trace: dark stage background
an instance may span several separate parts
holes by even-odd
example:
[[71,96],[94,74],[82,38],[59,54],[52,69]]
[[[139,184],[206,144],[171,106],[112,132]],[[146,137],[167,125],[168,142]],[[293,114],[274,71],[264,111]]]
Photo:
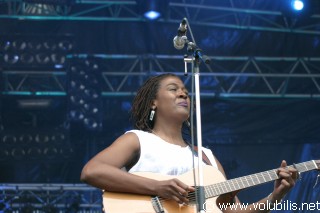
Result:
[[[183,17],[187,17],[197,44],[211,59],[211,65],[200,64],[201,102],[203,145],[210,148],[221,162],[229,179],[277,168],[284,159],[290,164],[319,159],[320,155],[320,63],[320,13],[318,1],[308,1],[306,12],[297,15],[290,12],[290,2],[285,0],[274,0],[268,1],[256,0],[202,1],[187,0],[183,1],[161,1],[163,14],[160,19],[149,21],[140,14],[147,3],[132,1],[106,1],[102,2],[78,1],[58,1],[54,5],[41,2],[37,4],[27,1],[0,1],[0,53],[1,59],[0,74],[0,144],[0,181],[3,192],[0,196],[1,206],[5,212],[27,212],[26,207],[52,213],[58,207],[62,212],[93,211],[101,208],[100,191],[81,184],[79,180],[81,169],[88,160],[131,127],[129,112],[133,95],[145,79],[152,75],[165,72],[173,72],[179,74],[190,89],[192,74],[184,77],[183,54],[189,54],[186,48],[177,51],[171,42]],[[299,204],[320,202],[320,184],[314,186],[319,172],[311,171],[303,174],[293,190],[285,196],[285,201]],[[244,203],[256,201],[272,192],[272,182],[242,191],[238,195]],[[44,186],[55,187],[50,193],[57,189],[61,189],[50,202],[45,201]],[[313,208],[296,210],[283,207],[278,212],[320,212],[320,203]],[[192,40],[189,29],[187,37]],[[60,201],[68,204],[58,206]]]

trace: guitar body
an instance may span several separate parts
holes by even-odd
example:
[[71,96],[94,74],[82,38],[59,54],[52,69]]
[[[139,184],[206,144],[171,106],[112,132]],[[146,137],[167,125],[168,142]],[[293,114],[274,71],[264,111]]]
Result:
[[[219,213],[223,212],[218,207],[218,205],[225,204],[230,204],[233,197],[237,192],[243,189],[276,180],[278,179],[277,169],[266,171],[229,180],[225,180],[224,176],[218,170],[211,166],[203,166],[203,184],[206,197],[206,207],[205,209],[207,213]],[[191,203],[187,205],[180,205],[174,201],[166,200],[154,199],[153,197],[149,196],[121,193],[104,192],[103,197],[103,205],[107,213],[156,213],[160,212],[171,213],[194,213],[198,212],[195,204]],[[171,176],[161,175],[154,173],[134,173],[137,175],[157,180],[166,180],[176,178],[188,185],[193,186],[195,185],[193,181],[194,177],[193,170],[184,174],[177,176]],[[294,168],[300,173],[312,170],[320,170],[320,160],[312,160],[292,165],[293,166],[286,166]],[[197,179],[196,183],[199,183],[198,178],[198,172],[196,169],[195,174]],[[163,211],[153,209],[155,205],[157,208],[161,206]],[[190,201],[192,193],[189,193],[190,197],[188,196]]]
[[[151,200],[151,196],[140,195],[123,193],[117,193],[104,191],[103,196],[103,203],[104,209],[106,213],[155,213]],[[141,172],[133,173],[136,175],[157,180],[166,180],[176,178],[188,185],[194,186],[193,178],[194,176],[193,171],[191,171],[178,176],[161,175],[154,173],[149,173]],[[161,203],[166,213],[197,213],[196,205],[193,203],[189,203],[189,205],[180,205],[176,202],[172,200],[166,200]],[[204,166],[203,168],[204,186],[221,182],[225,181],[225,178],[220,171],[211,166]],[[218,197],[213,197],[206,200],[206,206],[207,212],[216,213],[222,212],[217,206],[216,201]],[[198,180],[198,172],[196,169],[196,177]]]

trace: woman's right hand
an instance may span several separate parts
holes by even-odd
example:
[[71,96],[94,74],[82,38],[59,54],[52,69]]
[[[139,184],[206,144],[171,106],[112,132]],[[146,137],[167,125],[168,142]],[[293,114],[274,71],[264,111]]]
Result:
[[182,204],[187,204],[189,203],[188,194],[190,192],[194,192],[196,188],[187,185],[185,184],[181,181],[175,178],[173,179],[166,180],[160,181],[158,181],[155,187],[155,191],[157,192],[157,195],[163,198],[171,199],[176,201],[177,203]]

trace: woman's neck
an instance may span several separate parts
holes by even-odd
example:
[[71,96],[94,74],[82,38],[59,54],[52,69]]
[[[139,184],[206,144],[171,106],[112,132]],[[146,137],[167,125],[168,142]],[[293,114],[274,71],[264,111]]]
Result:
[[186,144],[184,140],[183,139],[181,131],[181,127],[164,126],[164,127],[159,126],[155,126],[152,130],[152,133],[156,135],[165,141],[169,143],[176,144],[176,145],[185,146]]

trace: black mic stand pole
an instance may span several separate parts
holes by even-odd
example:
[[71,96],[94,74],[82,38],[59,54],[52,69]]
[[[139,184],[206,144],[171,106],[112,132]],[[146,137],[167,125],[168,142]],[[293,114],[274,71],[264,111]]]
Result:
[[[196,46],[189,23],[185,17],[187,23],[187,27],[190,29],[190,33],[192,37],[193,42],[189,42],[186,38],[184,42],[188,44],[187,51],[193,53],[192,57],[184,57],[185,69],[187,69],[187,63],[192,63],[192,71],[195,83],[194,88],[195,86],[196,109],[196,121],[197,135],[198,157],[198,177],[199,185],[196,189],[197,201],[197,206],[198,212],[202,213],[206,213],[206,204],[205,206],[206,201],[204,187],[203,179],[202,154],[202,131],[201,127],[200,94],[200,80],[199,82],[200,71],[199,66],[202,60],[207,64],[209,64],[210,60],[208,56],[202,55],[202,50]],[[184,71],[187,73],[187,70]]]

